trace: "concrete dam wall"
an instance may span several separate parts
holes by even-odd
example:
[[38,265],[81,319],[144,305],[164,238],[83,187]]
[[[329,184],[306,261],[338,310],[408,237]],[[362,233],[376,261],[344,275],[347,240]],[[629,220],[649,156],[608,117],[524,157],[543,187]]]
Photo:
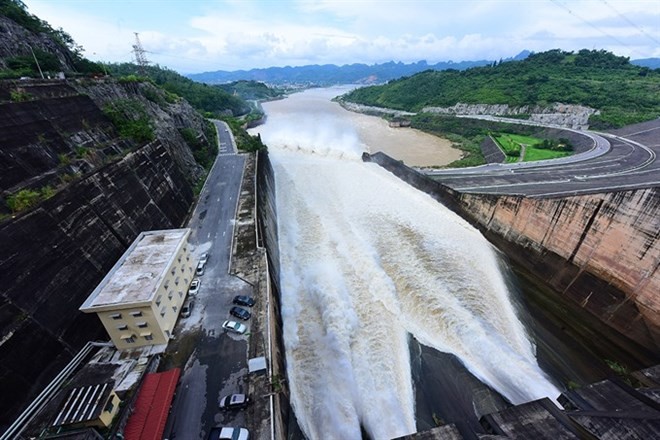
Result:
[[654,352],[658,352],[660,344],[660,278],[657,273],[660,257],[660,192],[657,188],[550,199],[535,199],[518,196],[506,196],[462,194],[430,179],[380,152],[363,158],[377,163],[417,188],[429,194],[480,229],[489,240],[517,264],[531,272],[559,294],[564,295],[614,329]]

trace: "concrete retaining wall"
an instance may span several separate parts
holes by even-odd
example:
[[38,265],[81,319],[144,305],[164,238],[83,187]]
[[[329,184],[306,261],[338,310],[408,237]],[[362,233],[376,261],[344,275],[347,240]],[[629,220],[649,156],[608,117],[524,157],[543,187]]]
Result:
[[658,273],[660,258],[660,189],[654,188],[552,199],[534,199],[523,197],[468,194],[462,194],[434,181],[381,153],[364,158],[377,163],[417,188],[429,194],[480,229],[484,235],[513,261],[534,274],[550,286],[559,294],[566,296],[613,328],[656,353],[660,344],[660,277]]

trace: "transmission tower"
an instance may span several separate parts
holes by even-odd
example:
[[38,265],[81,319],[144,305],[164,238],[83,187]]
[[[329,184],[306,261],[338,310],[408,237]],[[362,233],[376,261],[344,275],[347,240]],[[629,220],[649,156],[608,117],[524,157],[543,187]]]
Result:
[[135,31],[135,44],[132,46],[136,63],[138,67],[138,72],[142,75],[146,75],[146,68],[149,63],[146,58],[145,51],[143,48],[139,39],[139,34]]

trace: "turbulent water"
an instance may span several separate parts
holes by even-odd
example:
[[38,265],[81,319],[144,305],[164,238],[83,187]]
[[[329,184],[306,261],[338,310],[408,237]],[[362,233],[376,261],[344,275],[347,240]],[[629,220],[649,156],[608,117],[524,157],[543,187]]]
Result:
[[493,249],[475,229],[428,196],[418,192],[375,164],[361,163],[360,156],[365,149],[349,120],[324,111],[323,95],[312,112],[307,101],[319,92],[308,92],[299,111],[288,106],[287,111],[269,113],[268,124],[259,129],[270,151],[276,178],[281,265],[282,311],[289,383],[294,410],[302,430],[309,439],[359,439],[363,430],[373,439],[387,439],[415,432],[414,397],[407,340],[409,333],[426,345],[456,355],[473,374],[516,404],[546,396],[554,398],[560,393],[538,367],[533,347],[515,313]]

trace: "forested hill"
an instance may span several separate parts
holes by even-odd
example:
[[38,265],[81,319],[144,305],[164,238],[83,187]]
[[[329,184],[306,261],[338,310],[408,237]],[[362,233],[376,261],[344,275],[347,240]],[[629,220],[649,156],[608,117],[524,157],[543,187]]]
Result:
[[[241,115],[250,112],[250,106],[242,99],[218,87],[196,82],[189,79],[172,70],[158,66],[146,66],[143,73],[154,83],[169,92],[183,97],[194,107],[199,111],[207,113],[207,116],[218,117],[228,112],[233,116]],[[130,63],[107,64],[108,71],[119,78],[133,75],[140,76],[137,65]]]
[[413,76],[391,81],[385,85],[360,88],[344,96],[344,100],[361,104],[418,112],[425,107],[448,107],[458,103],[479,104],[507,104],[511,106],[538,105],[542,106],[556,102],[584,105],[599,110],[602,114],[592,116],[591,125],[601,128],[616,127],[660,117],[660,70],[632,65],[626,57],[620,57],[605,51],[585,50],[576,53],[557,50],[534,54],[524,60],[505,62],[466,70],[426,71]]

